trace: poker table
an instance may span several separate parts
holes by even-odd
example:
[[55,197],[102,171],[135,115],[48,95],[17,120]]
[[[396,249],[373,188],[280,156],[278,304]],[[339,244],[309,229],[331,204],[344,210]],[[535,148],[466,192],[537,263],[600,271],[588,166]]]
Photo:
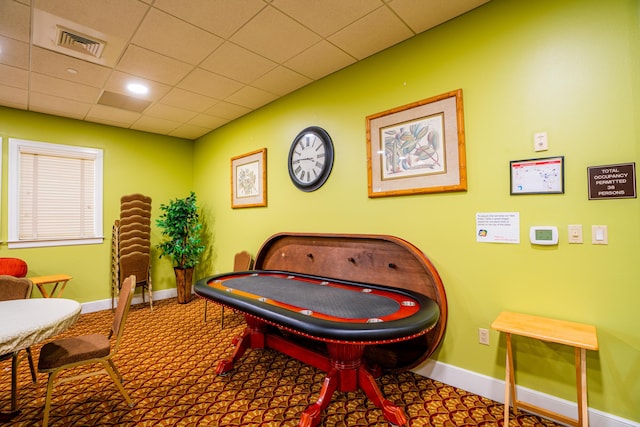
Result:
[[335,391],[346,392],[361,389],[382,411],[388,421],[396,425],[406,425],[407,419],[402,408],[384,398],[375,380],[384,371],[405,370],[418,364],[431,354],[442,338],[446,321],[446,298],[440,278],[426,256],[406,241],[390,236],[367,235],[275,234],[263,244],[256,257],[255,270],[217,275],[198,280],[194,291],[201,297],[244,314],[247,325],[243,332],[232,341],[235,347],[231,356],[221,361],[216,369],[218,374],[228,373],[248,349],[271,348],[298,359],[327,373],[318,400],[303,412],[298,426],[315,426],[320,423],[322,411],[327,407]]

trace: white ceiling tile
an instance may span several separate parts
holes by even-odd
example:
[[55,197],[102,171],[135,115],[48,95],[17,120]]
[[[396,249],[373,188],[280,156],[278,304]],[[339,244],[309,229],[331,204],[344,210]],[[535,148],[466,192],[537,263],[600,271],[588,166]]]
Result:
[[225,99],[225,101],[247,107],[252,109],[256,109],[276,99],[278,96],[260,89],[249,86],[245,86],[232,95]]
[[131,125],[131,128],[134,129],[148,132],[168,134],[181,125],[181,123],[177,121],[169,120],[158,118],[146,116],[141,116],[136,122]]
[[156,0],[154,6],[223,38],[228,38],[263,8],[266,4],[261,0],[191,0],[187,1],[165,0]]
[[77,119],[83,119],[86,115],[90,108],[91,104],[49,95],[35,92],[31,92],[29,98],[29,106],[30,110],[49,114],[53,114],[65,117],[69,117]]
[[354,21],[378,8],[382,6],[381,0],[334,0],[312,1],[288,0],[273,0],[272,5],[320,35],[326,37],[345,27]]
[[268,92],[276,94],[281,96],[291,92],[312,82],[312,80],[296,72],[284,67],[278,67],[252,83],[253,86]]
[[243,85],[238,82],[202,69],[198,68],[185,77],[178,85],[178,87],[195,92],[220,100],[225,98],[240,89]]
[[272,7],[267,7],[231,37],[232,41],[267,58],[279,63],[285,61],[318,42],[320,37],[299,23]]
[[175,129],[169,133],[169,135],[181,138],[194,140],[202,136],[211,131],[211,129],[201,127],[188,124],[184,124]]
[[[171,86],[154,81],[135,76],[130,74],[118,71],[114,71],[109,77],[104,85],[104,89],[109,91],[127,95],[142,99],[154,101],[160,100],[162,98],[171,90]],[[143,84],[149,88],[149,92],[146,94],[134,95],[127,90],[127,85],[131,83],[136,83]]]
[[28,89],[29,74],[27,70],[22,69],[0,64],[0,85],[10,86],[15,88],[24,89]]
[[305,51],[287,61],[285,65],[301,74],[313,79],[319,79],[325,76],[356,62],[355,58],[347,54],[330,43],[323,40]]
[[30,81],[30,89],[35,92],[41,93],[90,104],[94,103],[100,95],[100,89],[93,87],[37,73],[32,73]]
[[197,115],[198,113],[192,111],[166,105],[158,103],[152,105],[145,110],[145,114],[154,117],[161,118],[169,120],[176,120],[182,122],[187,122]]
[[214,105],[219,102],[218,100],[193,92],[178,88],[174,88],[167,93],[161,100],[160,102],[164,104],[185,109],[192,111],[201,113],[212,107]]
[[[486,0],[189,0],[0,0],[0,106],[36,111],[116,126],[195,139],[206,130],[215,129],[315,80],[320,79],[430,27],[481,5]],[[57,34],[60,26],[105,43],[102,52],[92,56],[87,41],[78,39],[64,47],[58,46]],[[124,87],[132,80],[149,85],[150,93],[133,97]],[[140,107],[141,113],[129,111],[131,107]]]
[[244,83],[249,83],[276,67],[278,65],[270,60],[232,43],[226,42],[216,50],[200,64],[200,67],[226,77],[232,78]]
[[90,110],[87,114],[87,118],[98,123],[111,124],[116,124],[121,127],[128,127],[141,117],[141,113],[111,107],[98,104],[92,106]]
[[132,40],[134,44],[190,64],[196,65],[209,55],[211,51],[222,43],[222,39],[186,22],[154,8],[149,13]]
[[[395,15],[387,8],[385,7],[377,10],[354,23],[328,38],[333,43],[351,55],[359,59],[363,59],[413,36],[412,31]],[[385,31],[377,31],[383,27]]]
[[10,38],[25,42],[29,42],[30,34],[30,16],[31,12],[29,6],[10,0],[2,0],[0,3],[0,34]]
[[130,39],[150,7],[138,1],[126,0],[65,0],[61,1],[41,0],[35,0],[34,7],[45,12],[82,25],[100,32],[126,40]]
[[27,109],[28,105],[28,92],[26,89],[16,88],[18,87],[7,86],[0,84],[0,105],[7,106],[13,108],[23,109]]
[[206,113],[213,116],[220,117],[226,119],[232,120],[242,116],[250,112],[251,110],[250,108],[222,101],[218,103],[212,107],[207,110]]
[[134,45],[129,45],[115,69],[170,85],[175,85],[190,72],[193,67],[188,64]]
[[4,36],[0,36],[0,63],[11,65],[15,67],[19,67],[24,69],[28,69],[29,63],[29,45],[28,43],[12,39]]
[[388,4],[391,9],[404,21],[408,24],[415,33],[419,33],[431,28],[462,14],[489,1],[490,0],[449,0],[445,2],[426,2],[423,0],[391,0]]
[[[111,71],[108,68],[37,47],[32,47],[31,71],[39,73],[52,75],[51,76],[76,82],[96,87],[102,87],[107,79]],[[72,74],[67,71],[69,69],[77,70],[77,74]]]
[[215,117],[210,115],[204,114],[198,114],[197,116],[191,119],[188,123],[192,125],[204,128],[207,128],[211,130],[216,128],[224,124],[229,122],[229,119],[225,119],[220,117]]

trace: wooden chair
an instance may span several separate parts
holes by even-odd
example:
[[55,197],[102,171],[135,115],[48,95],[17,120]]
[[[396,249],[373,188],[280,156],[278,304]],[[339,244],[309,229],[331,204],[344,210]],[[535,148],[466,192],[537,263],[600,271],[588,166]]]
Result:
[[[234,264],[233,271],[243,271],[252,270],[254,261],[252,256],[246,251],[243,251],[236,254],[234,258]],[[225,328],[224,327],[224,306],[221,306],[221,329]],[[207,322],[207,306],[208,300],[205,299],[204,316],[204,321]]]
[[[23,277],[19,278],[8,275],[0,275],[0,301],[20,299],[27,299],[31,297],[31,293],[33,288],[33,284],[31,280]],[[11,394],[11,413],[17,411],[17,373],[19,364],[25,355],[20,356],[20,350],[14,352],[0,355],[0,360],[12,359]],[[32,354],[30,348],[26,348],[25,350],[29,363],[33,383],[36,384],[36,376]]]
[[[53,389],[55,385],[76,379],[107,373],[131,408],[133,406],[133,402],[122,385],[122,378],[112,360],[118,349],[124,331],[125,323],[129,310],[135,287],[136,280],[135,276],[130,276],[125,279],[121,289],[113,322],[109,335],[95,334],[82,336],[63,338],[51,341],[42,347],[38,363],[38,371],[49,374],[43,419],[43,427],[47,427]],[[98,363],[102,364],[103,370],[91,370],[82,374],[64,378],[54,383],[57,374],[63,370]],[[113,346],[110,340],[115,336],[115,342]]]
[[136,285],[142,288],[142,293],[143,304],[145,301],[145,290],[148,294],[150,307],[153,311],[152,283],[150,269],[150,253],[148,252],[137,251],[129,252],[121,248],[119,259],[119,269],[120,277],[123,279],[132,275],[136,276],[137,280]]

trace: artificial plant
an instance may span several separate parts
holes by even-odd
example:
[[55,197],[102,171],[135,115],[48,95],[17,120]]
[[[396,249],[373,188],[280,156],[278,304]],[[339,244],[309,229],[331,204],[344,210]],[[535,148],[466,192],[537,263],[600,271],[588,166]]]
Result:
[[157,226],[162,230],[162,235],[166,240],[156,246],[160,251],[160,258],[166,255],[173,259],[174,267],[183,269],[192,268],[199,262],[200,256],[205,247],[201,240],[202,225],[200,219],[196,196],[193,190],[187,198],[171,200],[168,204],[161,204],[160,208],[162,213],[156,221]]

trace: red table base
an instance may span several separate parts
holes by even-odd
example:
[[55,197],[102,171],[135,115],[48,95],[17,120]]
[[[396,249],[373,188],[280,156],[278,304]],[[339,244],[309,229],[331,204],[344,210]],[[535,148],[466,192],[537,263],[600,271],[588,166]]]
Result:
[[234,338],[233,343],[235,347],[233,354],[228,358],[221,361],[217,368],[217,374],[223,374],[233,369],[234,363],[240,359],[248,348],[271,348],[326,372],[326,376],[317,401],[304,411],[298,425],[300,427],[314,427],[320,423],[322,411],[327,407],[335,390],[345,392],[363,390],[365,394],[377,407],[381,408],[385,417],[390,423],[400,426],[407,424],[407,419],[403,409],[384,398],[374,378],[374,374],[379,375],[378,371],[371,372],[362,359],[365,345],[356,343],[327,343],[328,356],[326,356],[278,335],[270,334],[266,323],[249,316],[245,316],[248,325],[240,336]]

